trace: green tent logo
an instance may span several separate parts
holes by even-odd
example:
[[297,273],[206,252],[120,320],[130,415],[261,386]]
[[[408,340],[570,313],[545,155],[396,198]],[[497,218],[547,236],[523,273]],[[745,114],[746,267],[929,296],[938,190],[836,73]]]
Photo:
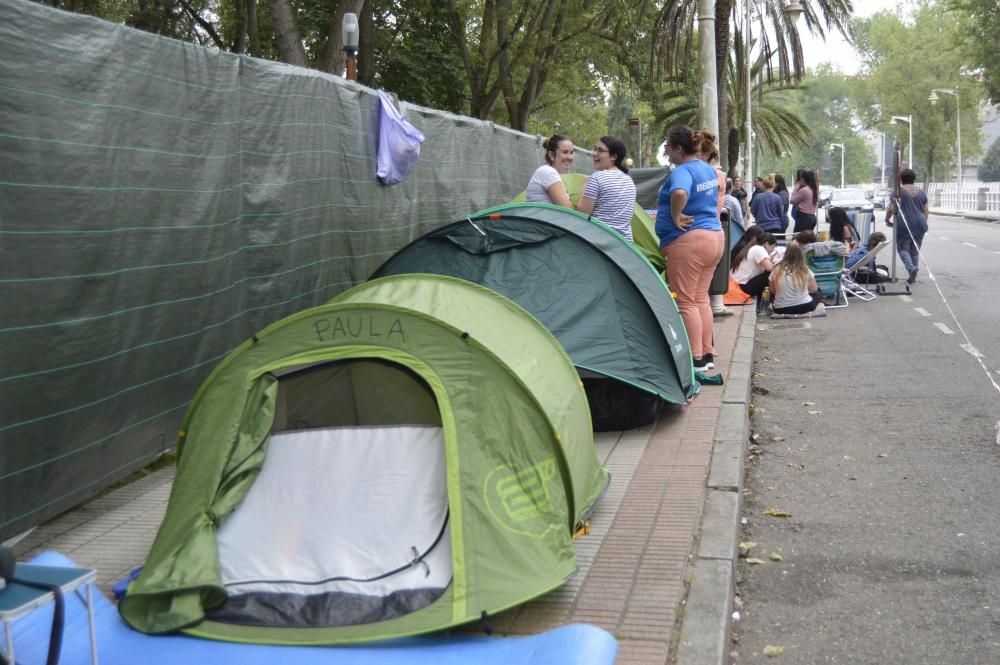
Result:
[[558,472],[555,457],[550,457],[532,466],[519,470],[506,465],[495,467],[486,478],[485,493],[490,511],[500,524],[508,529],[525,535],[542,536],[555,524],[559,523],[558,518],[553,519],[555,514],[549,484],[557,478]]

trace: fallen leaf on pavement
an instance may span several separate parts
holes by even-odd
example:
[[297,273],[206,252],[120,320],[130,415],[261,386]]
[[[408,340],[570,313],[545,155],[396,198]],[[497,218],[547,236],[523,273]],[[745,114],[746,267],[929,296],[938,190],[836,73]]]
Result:
[[772,441],[777,442],[781,442],[785,440],[785,437],[781,436],[774,436],[773,438],[772,436]]
[[792,517],[791,513],[775,508],[771,507],[764,510],[763,515],[771,517]]
[[769,556],[770,560],[773,561],[783,561],[783,556],[778,552],[772,552]]
[[746,561],[750,564],[757,565],[766,564],[766,561],[762,559],[758,558],[747,558]]
[[764,655],[768,657],[773,657],[781,655],[784,653],[784,647],[780,646],[772,645],[766,645],[763,651]]
[[801,403],[804,406],[813,406],[817,403],[810,401],[805,401]]
[[816,410],[810,410],[806,412],[810,415],[818,415],[822,413],[822,411]]

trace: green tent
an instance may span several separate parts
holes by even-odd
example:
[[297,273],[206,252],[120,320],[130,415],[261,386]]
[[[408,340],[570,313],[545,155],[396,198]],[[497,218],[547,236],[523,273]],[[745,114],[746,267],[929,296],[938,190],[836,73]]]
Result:
[[523,602],[562,584],[576,569],[571,535],[602,493],[608,479],[595,454],[586,399],[574,366],[552,336],[517,304],[474,284],[442,276],[406,275],[361,284],[327,304],[278,321],[236,349],[211,374],[193,399],[181,432],[176,476],[167,512],[143,571],[119,606],[125,622],[139,630],[155,634],[177,630],[222,640],[290,644],[338,644],[419,634],[475,620]]
[[[683,404],[698,392],[687,335],[680,314],[663,280],[635,246],[607,226],[572,210],[543,203],[513,203],[485,210],[425,234],[392,256],[372,276],[420,272],[444,274],[479,283],[512,299],[527,310],[553,333],[585,378],[594,375],[612,380],[598,383],[599,396],[588,388],[595,429],[621,429],[646,424],[656,413],[644,406],[640,398],[650,395],[658,407],[662,400]],[[633,390],[612,390],[622,385]]]
[[[665,259],[659,248],[659,241],[655,231],[654,222],[638,202],[634,206],[631,224],[634,244],[661,274],[665,271]],[[571,201],[575,204],[584,187],[588,176],[578,173],[566,173],[561,176]],[[522,192],[514,198],[514,202],[525,202],[526,192]]]

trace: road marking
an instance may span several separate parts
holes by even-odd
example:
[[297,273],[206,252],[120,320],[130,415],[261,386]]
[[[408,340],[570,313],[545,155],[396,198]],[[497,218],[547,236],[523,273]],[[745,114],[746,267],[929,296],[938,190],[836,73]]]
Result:
[[972,243],[966,242],[963,241],[962,245],[963,244],[970,247],[977,248],[978,246]]
[[934,325],[944,334],[950,335],[955,333],[943,323],[939,322],[935,322]]
[[940,239],[945,240],[950,240],[950,238],[944,236],[940,236]]
[[974,347],[971,343],[967,344],[961,344],[960,347],[975,358],[984,358],[985,356]]
[[916,312],[925,317],[930,317],[931,315],[928,311],[923,308],[919,307],[915,307],[917,308],[914,308]]
[[913,298],[911,296],[905,295],[901,295],[901,300],[905,302],[913,302]]

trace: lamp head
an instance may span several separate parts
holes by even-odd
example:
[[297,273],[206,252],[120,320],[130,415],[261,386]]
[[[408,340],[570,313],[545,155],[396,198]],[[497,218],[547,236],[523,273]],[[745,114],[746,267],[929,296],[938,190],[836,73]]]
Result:
[[350,12],[344,14],[342,22],[342,41],[344,50],[350,53],[357,53],[359,42],[359,28],[357,15]]
[[785,5],[784,10],[785,13],[793,23],[796,22],[804,10],[802,6],[799,2],[793,0]]
[[932,90],[928,98],[928,101],[933,105],[935,105],[939,99],[939,98],[936,91]]

